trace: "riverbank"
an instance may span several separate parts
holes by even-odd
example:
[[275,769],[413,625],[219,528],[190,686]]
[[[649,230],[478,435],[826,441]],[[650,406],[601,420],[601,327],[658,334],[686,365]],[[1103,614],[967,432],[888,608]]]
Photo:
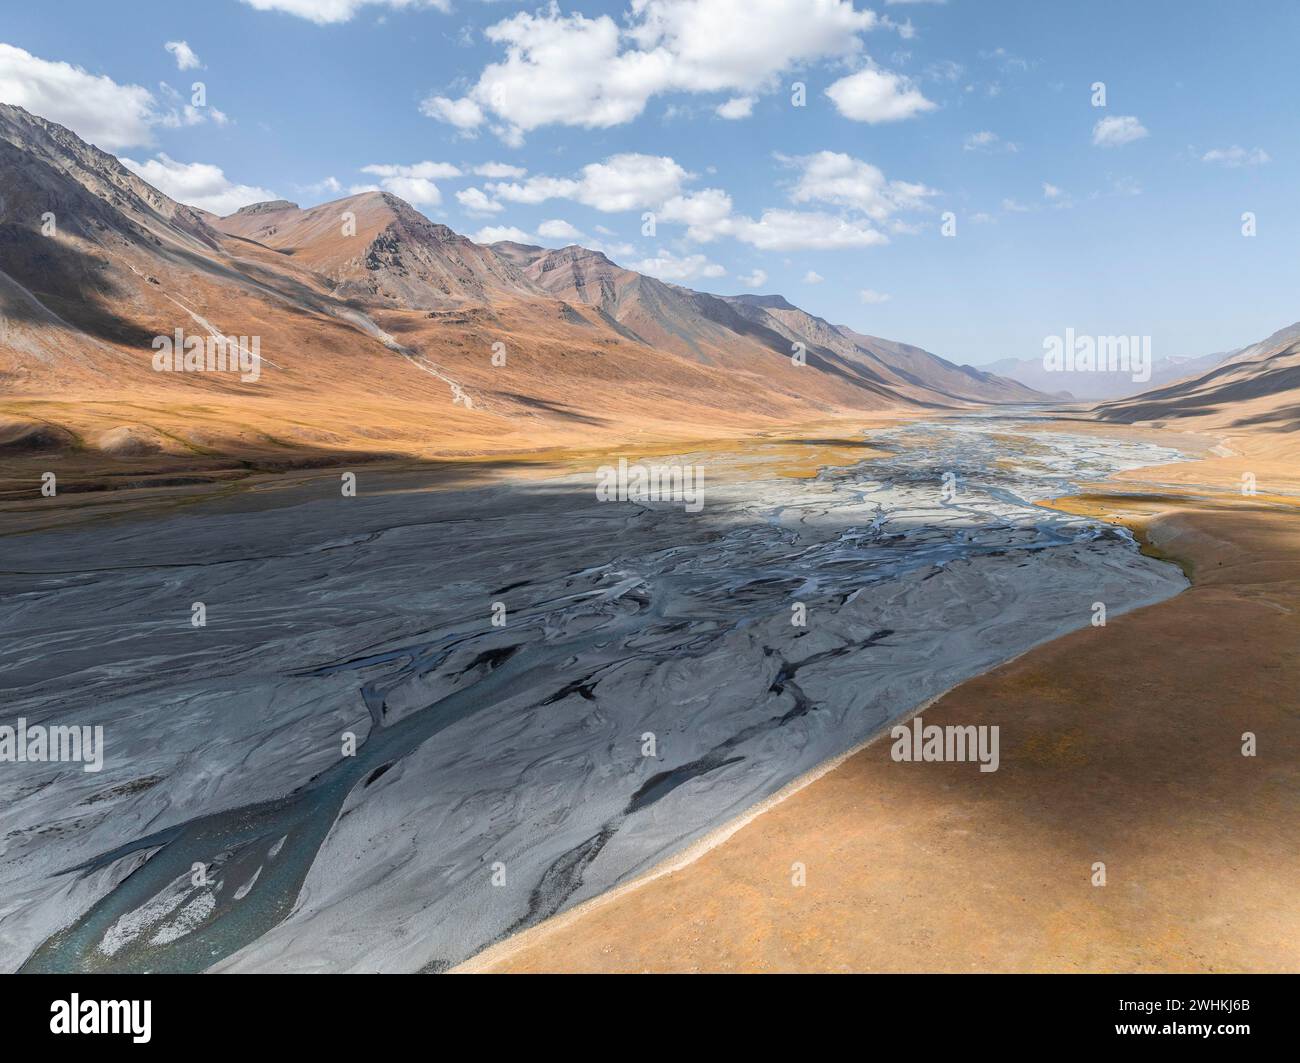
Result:
[[[326,448],[252,446],[238,453],[175,452],[109,456],[72,445],[50,453],[39,449],[5,450],[3,410],[0,410],[0,536],[63,529],[122,518],[152,518],[199,505],[220,507],[230,501],[256,494],[260,506],[294,504],[351,470],[385,491],[418,482],[423,490],[449,491],[582,473],[619,460],[667,460],[682,453],[705,452],[719,460],[720,475],[733,479],[759,474],[810,478],[827,465],[846,465],[869,456],[861,431],[887,428],[921,416],[912,411],[737,430],[726,426],[683,426],[674,432],[599,433],[595,442],[513,449],[494,448],[482,440],[466,439],[465,450],[414,457],[408,454]],[[56,476],[53,495],[43,492],[48,472]]]
[[[442,970],[652,867],[959,682],[1089,622],[1089,605],[1100,594],[1115,614],[1180,594],[1187,584],[1176,568],[1139,555],[1125,533],[1031,503],[1088,479],[1179,456],[1172,448],[1063,434],[1026,438],[1016,416],[991,412],[873,431],[867,439],[756,443],[752,452],[691,451],[673,457],[704,474],[705,506],[599,501],[593,471],[443,490],[417,474],[360,470],[355,498],[340,494],[338,479],[318,475],[140,519],[9,538],[2,589],[31,607],[4,622],[13,710],[36,723],[85,722],[105,727],[103,773],[35,763],[4,776],[9,846],[0,868],[0,964],[34,970]],[[214,883],[192,882],[194,863],[224,868]]]
[[[1000,726],[1000,770],[981,774],[972,763],[894,763],[888,740],[877,741],[753,819],[685,866],[546,923],[463,965],[473,971],[1280,971],[1300,968],[1300,698],[1300,516],[1294,499],[1265,492],[1294,489],[1295,450],[1274,438],[1237,437],[1200,462],[1130,471],[1052,506],[1132,526],[1152,553],[1182,563],[1194,586],[1177,597],[1070,634],[959,686],[922,711],[925,723]],[[1256,497],[1233,491],[1247,471],[1260,482]],[[1254,735],[1255,756],[1243,756],[1244,735]],[[1123,435],[1109,426],[1084,431]],[[800,864],[807,885],[793,884]]]

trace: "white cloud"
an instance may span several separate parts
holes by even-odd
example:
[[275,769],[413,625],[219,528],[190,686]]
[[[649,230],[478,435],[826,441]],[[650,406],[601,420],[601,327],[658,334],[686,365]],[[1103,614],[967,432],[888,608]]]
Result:
[[541,175],[528,178],[524,183],[513,182],[509,183],[495,182],[487,184],[488,190],[497,198],[520,204],[532,205],[556,198],[575,198],[580,187],[580,182],[566,178],[557,178]]
[[963,149],[967,151],[984,151],[988,152],[1001,151],[1012,153],[1018,152],[1018,144],[1003,140],[994,132],[985,130],[968,135],[963,142]]
[[824,281],[824,277],[813,270],[809,270],[805,275],[803,279],[803,283],[808,284],[819,284]]
[[470,187],[456,192],[456,199],[464,209],[473,214],[488,214],[501,212],[505,209],[503,205],[489,198],[480,188]]
[[756,100],[755,96],[739,96],[728,100],[717,107],[715,112],[719,117],[729,120],[736,120],[750,117]]
[[538,235],[548,239],[564,240],[572,243],[582,239],[583,233],[564,219],[549,219],[542,222],[538,227]]
[[784,71],[819,61],[849,57],[861,51],[860,34],[878,23],[873,12],[855,10],[852,0],[636,0],[632,0],[622,27],[608,15],[588,18],[578,13],[562,15],[556,3],[534,13],[520,12],[487,28],[485,37],[505,50],[504,58],[485,67],[467,95],[456,101],[439,95],[424,101],[423,113],[466,129],[478,128],[491,113],[500,123],[492,128],[509,143],[518,143],[525,133],[551,123],[599,129],[626,123],[642,113],[651,97],[670,92],[731,94],[734,98],[720,107],[724,117],[743,117],[741,100],[775,88]]
[[719,277],[725,275],[726,271],[722,266],[710,261],[702,254],[695,254],[683,257],[679,257],[667,250],[660,250],[656,256],[633,263],[630,268],[638,272],[672,282],[688,281],[701,277]]
[[750,275],[742,275],[738,279],[743,287],[755,289],[760,288],[765,285],[768,279],[768,275],[762,268],[756,268]]
[[865,289],[860,292],[860,299],[864,304],[873,305],[878,305],[890,301],[891,295],[883,293],[870,289]]
[[1111,147],[1121,146],[1149,136],[1149,132],[1135,116],[1109,116],[1099,120],[1093,128],[1092,141],[1094,146]]
[[450,0],[242,0],[246,4],[260,11],[275,11],[300,17],[322,25],[349,21],[366,5],[380,5],[392,8],[432,7],[444,12],[451,11]]
[[884,221],[900,211],[922,209],[927,198],[936,195],[936,191],[921,184],[901,181],[889,181],[878,167],[842,153],[823,151],[813,155],[786,160],[801,167],[802,173],[791,193],[791,200],[796,203],[821,202],[850,208],[861,212],[877,222]]
[[136,85],[121,85],[106,76],[97,76],[64,62],[49,62],[11,45],[0,43],[0,101],[22,107],[35,114],[68,127],[84,139],[108,151],[152,143],[151,127],[157,119],[154,97],[147,89]]
[[503,241],[510,241],[528,244],[532,243],[532,237],[527,233],[515,227],[509,226],[486,226],[469,238],[474,242],[481,244],[488,244]]
[[604,162],[585,165],[579,193],[579,201],[605,212],[635,209],[660,203],[677,193],[681,183],[689,174],[671,158],[636,154],[619,154],[611,157]]
[[601,252],[614,261],[624,261],[637,252],[636,248],[630,243],[614,241],[610,242],[595,240],[586,240],[583,245],[590,249]]
[[224,216],[252,203],[276,199],[275,193],[260,187],[236,184],[228,179],[221,168],[212,164],[179,162],[160,152],[155,158],[142,163],[126,158],[120,159],[123,165],[141,178],[178,202]]
[[172,54],[177,64],[177,69],[182,71],[190,69],[196,69],[202,66],[198,56],[184,40],[178,41],[169,41],[164,44],[165,50]]
[[210,105],[199,107],[186,101],[181,94],[166,82],[160,82],[159,88],[170,105],[168,110],[154,113],[152,120],[153,124],[166,128],[186,128],[198,125],[210,120],[219,126],[225,126],[229,121],[228,116],[217,108]]
[[371,164],[362,168],[362,172],[382,177],[406,177],[432,180],[454,178],[462,176],[461,169],[452,163],[424,161],[411,165]]
[[[842,217],[820,211],[768,209],[757,219],[734,213],[732,199],[723,189],[711,188],[680,194],[664,201],[656,213],[660,221],[687,225],[687,238],[703,244],[727,236],[763,250],[836,249],[873,246],[888,243],[888,237],[872,224],[885,221],[900,211],[920,209],[935,191],[921,184],[888,180],[877,167],[844,154],[824,151],[810,156],[790,158],[778,156],[786,164],[798,167],[802,171],[789,196],[794,203],[827,203],[860,213],[864,218]],[[892,219],[890,224],[902,231],[907,227]]]
[[604,162],[589,164],[583,168],[578,178],[557,178],[539,175],[521,182],[489,183],[486,187],[496,198],[523,204],[534,204],[555,198],[567,198],[604,212],[624,211],[656,206],[678,194],[681,183],[690,175],[670,157],[626,153],[609,157]]
[[764,250],[834,249],[871,246],[889,242],[887,237],[869,225],[824,213],[773,209],[764,211],[759,219],[733,214],[731,197],[719,189],[707,189],[667,200],[656,214],[659,220],[686,224],[688,238],[704,244],[725,235]]
[[433,182],[425,179],[401,177],[384,178],[379,184],[382,189],[413,205],[426,205],[435,206],[441,203],[441,192]]
[[1004,211],[1014,213],[1024,213],[1032,211],[1034,208],[1023,204],[1012,198],[1004,198],[1001,205]]
[[1259,148],[1249,151],[1239,146],[1235,145],[1227,149],[1211,149],[1202,156],[1202,162],[1219,164],[1227,167],[1234,168],[1263,165],[1271,161],[1270,157],[1264,150]]
[[1043,182],[1043,193],[1045,198],[1050,199],[1059,199],[1063,194],[1061,189],[1048,182]]
[[744,217],[733,218],[727,228],[733,236],[762,250],[778,251],[808,249],[825,250],[872,246],[887,243],[888,237],[867,225],[824,213],[781,210],[767,210],[757,221]]
[[508,164],[496,162],[488,162],[474,167],[472,172],[476,175],[491,179],[516,179],[525,176],[527,172],[525,168]]
[[430,96],[420,103],[420,111],[425,115],[452,125],[464,131],[475,129],[483,122],[485,117],[483,111],[474,101],[467,98],[456,100],[441,96]]
[[116,152],[128,147],[153,145],[153,127],[178,128],[194,126],[209,121],[224,127],[230,120],[219,108],[184,103],[180,94],[164,82],[159,85],[167,104],[163,107],[149,90],[139,85],[122,85],[103,75],[93,75],[69,63],[45,61],[19,48],[0,43],[0,102],[21,106],[36,115],[66,126],[79,136],[106,151]]
[[857,34],[873,27],[878,20],[872,12],[855,10],[852,0],[695,0],[634,0],[632,9],[641,18],[629,34],[645,49],[664,50],[673,58],[672,83],[688,91],[753,91],[768,86],[778,72],[820,59],[855,54],[862,48]]
[[868,68],[834,82],[826,92],[842,115],[853,120],[875,124],[904,120],[935,109],[937,105],[925,98],[921,91],[905,76],[874,68]]
[[452,164],[425,161],[412,165],[373,164],[362,167],[363,172],[380,178],[380,186],[385,190],[414,205],[437,205],[441,203],[441,192],[434,182],[439,179],[458,177],[462,175],[460,169]]
[[688,225],[688,236],[697,242],[706,243],[722,234],[732,213],[732,199],[725,191],[711,188],[672,197],[664,202],[657,213],[660,220]]
[[321,180],[306,186],[300,186],[299,190],[305,197],[313,199],[328,195],[338,195],[342,190],[342,184],[333,176],[328,176]]
[[715,188],[684,192],[680,186],[692,176],[669,157],[626,153],[584,166],[576,177],[536,175],[521,181],[487,183],[485,189],[495,201],[534,205],[553,199],[568,199],[604,212],[651,209],[658,221],[686,225],[688,238],[701,244],[726,236],[765,250],[828,249],[872,246],[887,243],[889,238],[870,222],[887,221],[900,232],[908,227],[891,217],[899,211],[921,209],[935,191],[921,184],[888,180],[878,168],[846,155],[823,151],[815,155],[782,161],[800,168],[801,175],[790,196],[794,203],[828,203],[864,214],[863,219],[847,218],[820,211],[767,209],[757,219],[734,213],[732,199],[725,191]]

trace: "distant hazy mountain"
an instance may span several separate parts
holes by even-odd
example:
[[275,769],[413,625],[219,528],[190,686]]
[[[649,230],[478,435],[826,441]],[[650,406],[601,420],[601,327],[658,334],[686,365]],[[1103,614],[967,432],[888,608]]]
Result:
[[1219,365],[1199,376],[1099,406],[1096,412],[1103,419],[1125,423],[1148,422],[1174,422],[1188,428],[1208,427],[1225,428],[1255,426],[1288,432],[1300,430],[1300,322],[1280,330],[1266,339],[1223,357]]
[[1098,400],[1124,397],[1205,372],[1232,356],[1230,352],[1194,357],[1167,356],[1153,359],[1151,378],[1144,382],[1134,382],[1130,372],[1047,371],[1042,357],[1022,359],[1007,358],[982,366],[986,371],[1017,381],[1027,386],[1056,397],[1080,400]]

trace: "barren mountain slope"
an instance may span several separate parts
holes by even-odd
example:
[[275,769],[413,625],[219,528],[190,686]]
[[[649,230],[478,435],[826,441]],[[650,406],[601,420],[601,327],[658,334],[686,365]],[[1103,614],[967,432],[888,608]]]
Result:
[[1103,420],[1127,423],[1172,421],[1187,429],[1218,428],[1249,429],[1290,432],[1300,429],[1300,337],[1300,326],[1291,326],[1229,358],[1226,362],[1200,376],[1125,399],[1099,405],[1095,413]]
[[[60,460],[68,472],[138,484],[144,474],[324,463],[359,453],[426,457],[493,453],[655,438],[695,439],[846,417],[863,410],[956,408],[986,399],[1021,400],[1035,396],[1011,385],[986,387],[969,372],[917,350],[918,369],[855,342],[809,342],[805,365],[792,359],[793,319],[817,321],[790,308],[784,318],[747,302],[695,292],[623,269],[595,250],[475,244],[386,193],[366,193],[305,210],[284,201],[253,205],[224,219],[178,204],[75,135],[14,106],[0,108],[0,488],[23,494],[35,470]],[[190,337],[243,336],[257,342],[262,362],[254,380],[229,372],[157,372],[153,361],[157,342],[178,332]]]

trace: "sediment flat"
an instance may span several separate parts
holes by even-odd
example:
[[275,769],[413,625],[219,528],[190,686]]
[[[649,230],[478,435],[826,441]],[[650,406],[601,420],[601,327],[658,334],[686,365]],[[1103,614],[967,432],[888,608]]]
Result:
[[[534,928],[474,959],[461,970],[506,972],[569,971],[1155,972],[1294,971],[1300,968],[1300,533],[1294,448],[1240,434],[1201,462],[1134,470],[1053,505],[1127,524],[1141,536],[1148,552],[1180,562],[1192,577],[1190,591],[1067,635],[958,686],[922,711],[926,724],[999,725],[1002,763],[996,773],[980,773],[973,764],[893,762],[888,737],[877,741],[693,854],[694,858]],[[1258,478],[1260,494],[1243,496],[1237,488],[1244,470]],[[805,868],[806,886],[793,885],[793,865]],[[1242,755],[1247,735],[1254,735],[1255,756]]]
[[[670,502],[599,502],[593,471],[437,490],[408,470],[359,469],[355,498],[327,476],[306,476],[171,511],[9,537],[2,588],[18,606],[5,617],[5,683],[14,712],[34,721],[104,725],[105,770],[86,775],[70,764],[27,764],[4,774],[6,852],[0,864],[0,963],[29,970],[442,970],[650,869],[959,682],[1087,623],[1099,596],[1115,615],[1181,594],[1188,584],[1178,567],[1139,553],[1132,536],[1093,517],[1034,506],[1033,497],[1072,492],[1080,480],[1179,458],[1168,446],[1059,432],[1026,437],[1024,415],[1001,413],[912,423],[845,440],[774,444],[765,457],[689,451],[672,460],[705,469],[706,504],[698,514]],[[192,603],[205,604],[206,625],[191,624]]]

